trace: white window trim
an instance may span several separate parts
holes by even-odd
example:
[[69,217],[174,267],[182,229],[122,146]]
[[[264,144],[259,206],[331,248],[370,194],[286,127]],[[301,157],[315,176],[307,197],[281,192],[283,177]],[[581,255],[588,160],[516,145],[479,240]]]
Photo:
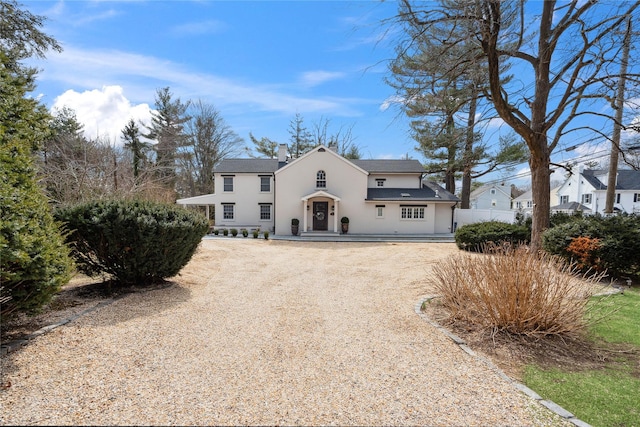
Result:
[[[400,206],[400,221],[426,221],[426,211],[425,213],[426,206]],[[403,214],[407,214],[407,216],[408,217],[403,217]],[[409,218],[408,214],[411,213]]]
[[[234,176],[223,176],[223,192],[226,193],[233,193],[235,188],[235,181]],[[226,188],[225,181],[228,179],[232,180],[231,181],[231,190],[227,190]]]
[[[271,221],[272,219],[272,205],[270,204],[260,204],[259,207],[259,221],[266,222]],[[267,219],[263,219],[262,216],[262,209],[265,205],[266,206],[269,208],[269,218]]]
[[378,219],[383,219],[384,217],[385,205],[376,205],[375,208],[375,218]]
[[[235,216],[236,218],[235,211],[235,204],[233,203],[223,203],[222,205],[223,221],[235,221]],[[232,217],[230,218],[225,217],[226,214],[225,209],[228,206],[232,207],[231,208],[231,213]]]

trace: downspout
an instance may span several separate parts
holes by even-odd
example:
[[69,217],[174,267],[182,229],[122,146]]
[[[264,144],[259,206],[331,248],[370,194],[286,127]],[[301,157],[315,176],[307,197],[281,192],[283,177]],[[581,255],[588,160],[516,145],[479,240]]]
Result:
[[274,224],[273,229],[273,233],[275,236],[276,232],[275,226],[276,222],[276,178],[275,173],[276,172],[272,173],[273,177],[273,183],[274,181],[273,190],[274,197],[273,202],[273,222]]

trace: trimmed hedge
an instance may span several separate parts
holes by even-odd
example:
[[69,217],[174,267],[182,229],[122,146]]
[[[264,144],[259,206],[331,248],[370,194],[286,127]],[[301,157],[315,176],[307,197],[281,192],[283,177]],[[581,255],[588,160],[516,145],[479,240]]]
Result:
[[585,237],[598,240],[597,248],[592,250],[590,254],[593,264],[584,267],[590,267],[600,271],[606,270],[614,276],[629,275],[640,276],[640,216],[623,214],[605,217],[598,215],[584,217],[565,224],[559,225],[544,232],[542,236],[543,249],[551,254],[558,255],[568,260],[581,261],[576,259],[576,254],[568,250],[573,241],[580,237]]
[[468,224],[458,228],[455,233],[455,241],[458,247],[464,250],[481,252],[483,245],[492,242],[496,244],[506,243],[510,243],[515,246],[519,244],[528,244],[530,240],[530,232],[526,226],[496,221],[487,221],[483,222]]
[[76,260],[79,270],[90,276],[106,274],[112,277],[116,283],[125,285],[154,283],[177,274],[184,265],[190,260],[202,238],[207,232],[209,228],[208,222],[204,216],[177,206],[145,201],[126,201],[121,200],[91,202],[63,209],[56,212],[57,219],[66,224],[69,231],[67,239],[72,248],[72,255]]

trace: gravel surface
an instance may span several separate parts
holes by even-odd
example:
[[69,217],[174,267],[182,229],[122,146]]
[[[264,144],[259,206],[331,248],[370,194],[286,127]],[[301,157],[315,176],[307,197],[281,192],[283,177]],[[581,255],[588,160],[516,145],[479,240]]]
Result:
[[479,360],[466,353],[413,311],[418,300],[433,291],[425,276],[434,263],[459,252],[453,243],[319,243],[222,238],[204,240],[197,254],[169,288],[128,295],[33,340],[28,346],[2,357],[2,381],[12,385],[0,392],[0,424],[99,425],[560,425],[567,423],[523,394]]

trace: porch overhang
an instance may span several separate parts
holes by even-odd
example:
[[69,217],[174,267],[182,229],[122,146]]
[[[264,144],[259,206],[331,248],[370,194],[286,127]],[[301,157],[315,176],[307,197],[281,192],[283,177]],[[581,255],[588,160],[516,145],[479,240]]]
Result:
[[303,230],[306,231],[308,227],[307,224],[307,217],[306,213],[308,209],[308,204],[309,200],[316,198],[328,198],[334,200],[333,226],[333,232],[338,232],[338,220],[339,203],[341,199],[337,196],[327,192],[323,190],[318,190],[318,191],[302,197],[301,200],[303,203],[302,211],[303,223]]
[[313,198],[323,197],[328,198],[329,198],[335,201],[335,202],[339,202],[341,200],[339,197],[327,192],[322,190],[318,190],[318,191],[302,197],[301,199],[304,203]]

